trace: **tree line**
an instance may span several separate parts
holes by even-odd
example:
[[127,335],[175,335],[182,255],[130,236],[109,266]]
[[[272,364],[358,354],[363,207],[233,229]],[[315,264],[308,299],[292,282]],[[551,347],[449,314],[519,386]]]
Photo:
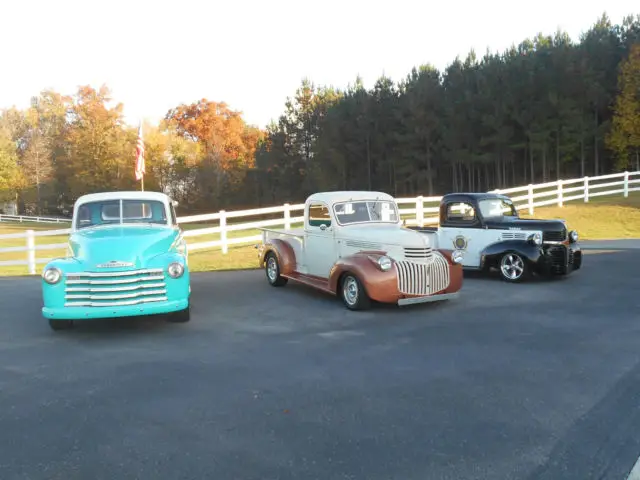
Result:
[[[442,72],[428,64],[417,67],[397,83],[382,75],[369,90],[359,78],[343,89],[317,85],[305,78],[278,118],[263,130],[247,124],[241,114],[224,103],[204,99],[169,110],[159,125],[143,125],[146,154],[145,189],[165,191],[179,201],[181,214],[303,201],[309,193],[324,190],[381,190],[397,196],[437,195],[453,191],[479,191],[640,168],[640,14],[613,25],[605,13],[574,43],[564,31],[527,39],[501,53],[487,52],[481,59],[471,50],[464,60],[457,58]],[[17,200],[22,214],[67,213],[78,196],[88,192],[140,188],[133,175],[137,127],[124,124],[121,103],[114,106],[107,87],[82,86],[71,97],[52,91],[41,92],[26,110],[4,109],[0,116],[0,201]]]

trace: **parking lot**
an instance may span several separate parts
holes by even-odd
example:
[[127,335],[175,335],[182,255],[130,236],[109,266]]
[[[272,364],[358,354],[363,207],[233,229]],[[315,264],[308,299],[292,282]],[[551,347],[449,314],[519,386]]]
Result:
[[467,275],[459,300],[406,307],[375,306],[367,312],[350,312],[335,298],[291,282],[284,288],[270,288],[261,270],[192,274],[193,315],[188,324],[169,324],[160,317],[87,322],[68,332],[52,332],[42,315],[39,278],[0,278],[0,445],[0,480],[49,479],[343,479],[625,479],[640,454],[640,292],[637,287],[640,249],[588,250],[583,269],[563,279],[515,285],[477,275]]

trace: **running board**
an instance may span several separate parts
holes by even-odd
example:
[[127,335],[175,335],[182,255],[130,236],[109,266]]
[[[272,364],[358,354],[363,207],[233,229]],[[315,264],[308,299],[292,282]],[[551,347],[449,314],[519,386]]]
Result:
[[329,288],[328,279],[323,278],[310,275],[302,274],[295,272],[285,275],[281,275],[284,277],[300,283],[323,291],[335,295],[336,293]]

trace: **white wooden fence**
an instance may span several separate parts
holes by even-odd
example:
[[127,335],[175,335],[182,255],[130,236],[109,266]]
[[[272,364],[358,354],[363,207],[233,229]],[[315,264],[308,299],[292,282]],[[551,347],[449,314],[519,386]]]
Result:
[[[263,237],[256,232],[242,237],[230,237],[229,233],[240,231],[249,231],[264,227],[275,227],[280,226],[288,230],[294,225],[302,225],[304,204],[286,204],[281,206],[227,212],[223,211],[215,213],[180,217],[178,220],[181,225],[202,222],[216,222],[218,226],[189,229],[185,229],[184,235],[188,240],[189,251],[218,248],[226,255],[230,245],[258,243]],[[491,191],[508,195],[514,202],[518,210],[527,210],[530,215],[534,215],[535,207],[555,205],[562,207],[565,202],[582,200],[586,203],[593,197],[615,195],[629,196],[629,192],[640,191],[640,171],[636,171],[550,182]],[[68,236],[70,229],[47,230],[32,230],[19,233],[0,235],[0,245],[7,239],[25,239],[25,245],[0,248],[0,254],[12,252],[26,252],[26,258],[19,260],[0,260],[0,267],[26,265],[30,274],[36,274],[36,265],[47,263],[51,258],[38,258],[36,252],[67,248],[67,238],[61,238],[65,243],[36,244],[36,237]],[[399,210],[400,215],[406,218],[407,224],[414,225],[438,224],[438,215],[441,196],[424,197],[419,196],[414,198],[396,198],[399,207],[408,206]],[[273,216],[275,214],[281,214],[276,218],[265,219],[243,223],[232,222],[236,218]],[[218,234],[220,239],[198,242],[189,240],[195,237]],[[66,219],[44,219],[61,223]]]

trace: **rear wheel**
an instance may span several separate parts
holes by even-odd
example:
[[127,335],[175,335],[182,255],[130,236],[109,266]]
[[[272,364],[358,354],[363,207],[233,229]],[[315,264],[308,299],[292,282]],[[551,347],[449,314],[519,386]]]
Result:
[[340,288],[340,295],[343,302],[348,309],[353,310],[364,310],[370,308],[370,300],[362,284],[356,276],[350,273],[346,273],[341,279]]
[[55,331],[63,330],[67,330],[73,327],[74,324],[73,320],[59,320],[49,319],[49,324],[51,329]]
[[268,282],[273,286],[277,287],[287,285],[288,279],[280,275],[280,270],[279,263],[276,256],[273,252],[269,252],[266,257],[265,267],[265,271]]
[[501,256],[499,264],[499,271],[502,279],[508,282],[515,283],[527,280],[531,277],[531,268],[525,259],[519,254],[515,252],[507,252]]

